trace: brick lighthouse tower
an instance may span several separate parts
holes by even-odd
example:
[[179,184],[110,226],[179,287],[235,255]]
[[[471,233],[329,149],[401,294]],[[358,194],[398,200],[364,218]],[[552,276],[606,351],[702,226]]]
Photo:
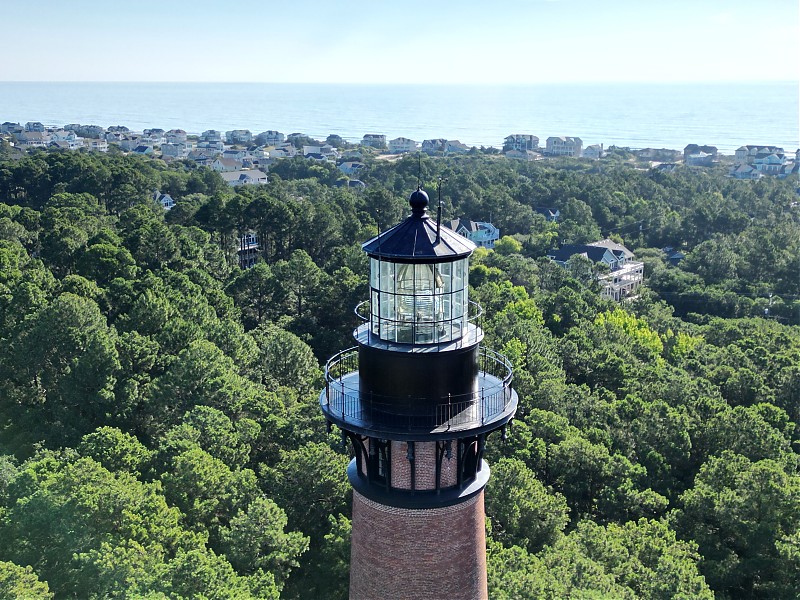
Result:
[[326,386],[319,399],[328,422],[337,425],[351,441],[355,456],[347,470],[353,493],[350,598],[356,600],[448,598],[479,599],[487,597],[484,494],[490,471],[483,457],[487,435],[508,425],[517,408],[517,395],[511,388],[512,370],[506,358],[481,346],[480,307],[468,300],[468,260],[476,245],[427,216],[428,195],[419,189],[410,196],[411,216],[361,246],[370,258],[370,298],[355,311],[364,322],[354,332],[356,346],[331,357],[326,366]]

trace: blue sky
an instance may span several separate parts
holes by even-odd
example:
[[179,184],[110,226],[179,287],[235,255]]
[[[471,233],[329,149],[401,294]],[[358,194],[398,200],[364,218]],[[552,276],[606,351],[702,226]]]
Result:
[[660,82],[797,80],[800,69],[800,19],[797,0],[404,0],[395,2],[351,0],[245,0],[235,3],[201,0],[44,0],[32,1],[0,0],[3,23],[0,81],[194,81],[396,83],[520,83],[620,81],[653,81]]

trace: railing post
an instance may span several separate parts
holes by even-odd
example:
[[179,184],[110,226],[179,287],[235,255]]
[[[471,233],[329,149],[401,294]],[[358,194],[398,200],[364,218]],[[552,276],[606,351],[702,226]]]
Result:
[[481,391],[481,400],[480,404],[481,416],[481,424],[484,425],[485,423],[484,399],[484,389],[482,386]]

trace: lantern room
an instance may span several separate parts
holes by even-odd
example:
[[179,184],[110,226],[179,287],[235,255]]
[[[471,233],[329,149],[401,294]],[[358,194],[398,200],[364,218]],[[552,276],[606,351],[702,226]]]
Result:
[[364,244],[363,248],[370,258],[369,332],[380,340],[390,343],[423,345],[449,343],[461,339],[469,332],[468,259],[475,247],[472,242],[427,217],[428,195],[419,188],[411,195],[410,202],[412,213],[408,219]]

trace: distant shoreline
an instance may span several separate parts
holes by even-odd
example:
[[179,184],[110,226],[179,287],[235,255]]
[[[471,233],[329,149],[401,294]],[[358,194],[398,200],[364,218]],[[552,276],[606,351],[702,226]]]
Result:
[[500,147],[506,136],[519,133],[536,135],[543,140],[550,136],[573,136],[583,138],[585,145],[600,144],[634,148],[682,148],[689,143],[715,145],[723,154],[732,154],[740,145],[757,144],[782,146],[788,151],[800,146],[798,115],[800,92],[796,81],[779,82],[727,83],[557,83],[497,85],[451,84],[354,84],[107,82],[0,82],[0,121],[24,122],[35,120],[56,125],[74,122],[107,126],[122,124],[139,131],[148,128],[181,129],[198,134],[206,129],[300,132],[319,140],[334,132],[353,144],[366,133],[383,133],[390,139],[403,136],[417,141],[440,138],[456,139],[470,146]]

